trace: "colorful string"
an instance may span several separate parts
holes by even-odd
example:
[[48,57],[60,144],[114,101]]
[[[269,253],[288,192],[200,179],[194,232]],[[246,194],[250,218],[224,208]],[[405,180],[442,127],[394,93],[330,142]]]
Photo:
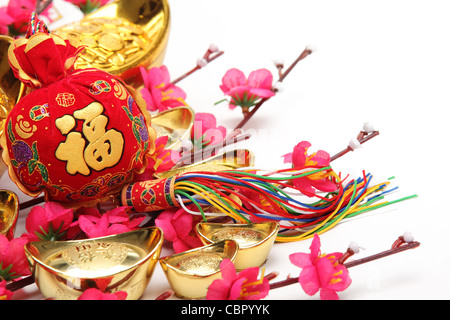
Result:
[[196,172],[186,173],[177,177],[174,186],[174,193],[181,206],[192,213],[196,213],[186,207],[190,204],[194,204],[205,221],[209,214],[203,208],[212,207],[214,211],[228,216],[237,222],[246,223],[253,221],[278,221],[280,225],[280,231],[277,237],[277,241],[282,242],[298,241],[312,237],[316,233],[324,233],[331,229],[344,219],[354,217],[358,215],[384,206],[415,197],[415,195],[392,201],[379,202],[384,199],[384,195],[397,189],[387,189],[391,181],[382,182],[371,187],[372,175],[363,173],[363,177],[350,181],[346,184],[334,173],[333,178],[338,187],[337,191],[314,197],[306,201],[301,201],[296,197],[291,196],[288,190],[299,192],[292,184],[291,180],[321,172],[331,173],[331,167],[323,168],[307,168],[306,172],[296,172],[290,175],[285,175],[291,173],[294,169],[282,170],[266,175],[243,171],[207,172]]
[[43,21],[39,19],[37,14],[36,12],[32,12],[30,19],[29,25],[27,30],[26,37],[27,39],[39,32],[49,34],[50,32],[47,26]]

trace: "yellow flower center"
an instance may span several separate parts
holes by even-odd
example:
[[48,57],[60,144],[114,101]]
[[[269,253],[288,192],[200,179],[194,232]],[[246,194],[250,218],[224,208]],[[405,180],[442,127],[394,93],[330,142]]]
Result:
[[258,280],[252,282],[248,282],[248,280],[244,281],[244,282],[241,288],[241,292],[240,297],[245,297],[251,295],[257,295],[261,293],[259,291],[247,292],[248,287],[253,286],[259,285],[263,283],[264,279],[265,268],[262,268],[261,273],[261,278]]

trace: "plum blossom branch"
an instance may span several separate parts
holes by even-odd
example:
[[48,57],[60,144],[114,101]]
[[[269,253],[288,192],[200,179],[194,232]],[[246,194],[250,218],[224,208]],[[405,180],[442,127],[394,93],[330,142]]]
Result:
[[[359,248],[353,243],[349,246],[346,252],[337,260],[338,264],[343,266],[347,269],[353,267],[366,263],[389,256],[402,252],[407,250],[414,249],[420,246],[420,242],[414,241],[410,233],[406,233],[399,237],[389,249],[373,255],[363,258],[345,263],[348,258],[359,252]],[[284,280],[283,280],[270,284],[270,289],[274,289],[279,288],[293,284],[298,283],[300,277],[293,277],[289,276]]]
[[[278,84],[281,83],[300,61],[304,59],[312,53],[313,49],[309,47],[306,47],[293,63],[283,72],[284,65],[280,62],[275,63],[277,70],[278,68],[279,75]],[[269,96],[268,98],[264,98],[259,101],[252,109],[252,110],[247,113],[244,118],[235,128],[235,130],[240,129],[247,123],[265,102],[271,98]],[[272,89],[276,92],[279,90],[277,85]]]
[[351,151],[353,151],[360,147],[364,143],[379,135],[379,131],[374,130],[373,126],[369,123],[365,123],[363,128],[358,135],[356,139],[357,140],[351,140],[349,144],[346,148],[334,155],[330,158],[330,161],[333,161],[341,157]]
[[172,86],[173,85],[179,82],[195,72],[201,69],[211,62],[215,60],[225,53],[224,52],[219,50],[217,46],[213,44],[211,44],[208,49],[203,56],[203,57],[198,59],[197,62],[196,66],[189,71],[179,77],[171,82]]

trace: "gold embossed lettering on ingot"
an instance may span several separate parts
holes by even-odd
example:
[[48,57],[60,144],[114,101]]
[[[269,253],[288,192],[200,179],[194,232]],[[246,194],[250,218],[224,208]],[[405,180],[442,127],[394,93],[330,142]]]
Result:
[[203,243],[208,244],[227,239],[231,239],[235,241],[239,244],[239,250],[236,257],[235,266],[237,270],[242,270],[251,267],[258,267],[264,264],[272,247],[278,233],[279,227],[278,222],[248,223],[250,224],[226,224],[202,222],[196,225],[196,231]]
[[189,299],[201,299],[205,297],[209,286],[215,279],[219,279],[221,275],[220,264],[224,259],[228,259],[234,262],[238,248],[237,242],[233,240],[225,240],[218,242],[163,258],[160,261],[161,266],[176,296]]

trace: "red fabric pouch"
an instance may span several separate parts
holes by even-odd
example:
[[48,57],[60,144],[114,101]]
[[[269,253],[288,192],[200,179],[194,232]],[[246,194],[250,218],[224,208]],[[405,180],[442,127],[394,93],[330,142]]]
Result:
[[123,185],[133,180],[134,173],[141,173],[145,168],[147,155],[154,153],[156,133],[150,126],[150,115],[147,111],[145,103],[132,89],[110,74],[97,69],[87,69],[73,70],[73,66],[78,55],[84,48],[74,46],[67,40],[56,35],[40,32],[26,38],[15,40],[9,49],[8,58],[15,75],[26,85],[27,93],[15,106],[6,119],[4,134],[1,138],[1,144],[3,148],[3,159],[9,168],[9,175],[22,191],[31,196],[36,196],[44,192],[48,201],[63,202],[79,206],[100,201],[110,194],[119,192]]

